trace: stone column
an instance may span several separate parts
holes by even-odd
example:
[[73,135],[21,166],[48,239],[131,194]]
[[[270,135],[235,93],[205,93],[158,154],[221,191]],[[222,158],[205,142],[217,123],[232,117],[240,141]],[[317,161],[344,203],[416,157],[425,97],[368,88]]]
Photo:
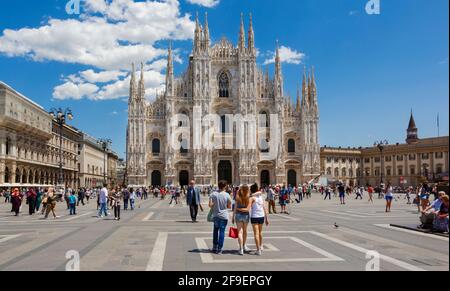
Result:
[[6,161],[2,160],[0,162],[0,184],[6,183],[5,182],[5,173],[6,165]]

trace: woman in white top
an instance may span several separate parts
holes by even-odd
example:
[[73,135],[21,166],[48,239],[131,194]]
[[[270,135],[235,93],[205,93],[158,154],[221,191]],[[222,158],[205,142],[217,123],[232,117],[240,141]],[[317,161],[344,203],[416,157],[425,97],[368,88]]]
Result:
[[257,255],[259,256],[262,254],[263,244],[262,232],[264,224],[269,225],[268,214],[266,203],[262,196],[256,183],[251,186],[251,190],[252,196],[250,200],[251,210],[251,222],[253,229],[256,244],[257,248]]

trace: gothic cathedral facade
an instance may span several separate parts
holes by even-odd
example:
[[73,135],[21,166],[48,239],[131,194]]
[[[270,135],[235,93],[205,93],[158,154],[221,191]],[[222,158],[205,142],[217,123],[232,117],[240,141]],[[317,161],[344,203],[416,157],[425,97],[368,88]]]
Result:
[[[142,71],[140,81],[136,80],[134,65],[131,80],[130,88],[127,139],[127,178],[129,185],[150,186],[179,185],[183,186],[193,179],[200,185],[217,185],[219,180],[225,180],[234,185],[257,182],[263,185],[275,184],[296,185],[310,181],[320,175],[319,114],[319,110],[314,72],[304,73],[301,93],[297,89],[297,100],[294,105],[290,97],[285,96],[280,55],[277,44],[275,63],[275,73],[273,78],[257,66],[257,53],[251,15],[247,38],[242,17],[238,43],[237,47],[225,38],[215,44],[211,44],[207,15],[204,25],[200,24],[197,16],[193,48],[186,72],[178,78],[174,77],[173,51],[169,47],[166,77],[166,91],[162,94],[158,94],[155,101],[148,103],[145,97],[144,75]],[[246,115],[257,116],[258,120],[254,129],[257,141],[257,147],[253,148],[222,146],[204,149],[192,148],[195,138],[193,129],[188,129],[187,137],[179,138],[180,148],[173,146],[172,132],[174,116],[188,116],[187,124],[212,114],[221,116],[219,130],[222,138],[233,145],[236,141],[236,124],[230,124],[225,116]],[[274,134],[266,130],[270,125],[272,115],[276,116],[278,149],[275,156],[264,154],[268,152]],[[184,121],[176,125],[185,128]],[[261,123],[261,116],[266,116]]]

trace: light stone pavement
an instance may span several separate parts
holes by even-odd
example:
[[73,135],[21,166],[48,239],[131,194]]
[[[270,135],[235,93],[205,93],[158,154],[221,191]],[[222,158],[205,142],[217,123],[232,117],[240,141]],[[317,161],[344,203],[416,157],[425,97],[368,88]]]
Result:
[[[89,205],[78,207],[78,216],[69,216],[64,203],[58,203],[57,210],[58,219],[42,220],[41,216],[27,216],[27,205],[23,205],[22,214],[18,217],[11,216],[10,205],[0,201],[0,270],[65,270],[67,262],[66,253],[72,249],[80,253],[80,270],[169,271],[271,271],[290,270],[294,271],[309,270],[363,271],[371,258],[366,258],[367,251],[377,251],[380,255],[380,270],[402,271],[407,270],[449,270],[449,243],[448,238],[393,228],[389,224],[410,224],[419,223],[416,206],[407,205],[403,198],[393,202],[393,211],[387,215],[384,211],[384,200],[376,199],[373,205],[364,200],[348,199],[348,204],[342,207],[334,196],[331,201],[323,201],[320,194],[314,193],[312,199],[288,206],[292,215],[271,215],[269,227],[264,228],[265,250],[261,258],[252,253],[240,257],[237,252],[237,242],[227,238],[223,255],[209,254],[212,242],[212,225],[206,221],[206,213],[200,213],[198,225],[190,222],[189,209],[185,204],[169,206],[169,200],[150,198],[146,201],[138,201],[136,211],[122,211],[122,220],[118,222],[111,217],[100,219],[96,218],[96,204],[93,200]],[[254,241],[250,238],[249,247],[254,249]],[[207,198],[204,198],[203,204],[206,211]],[[249,237],[253,235],[249,227]],[[340,227],[334,228],[335,222]]]

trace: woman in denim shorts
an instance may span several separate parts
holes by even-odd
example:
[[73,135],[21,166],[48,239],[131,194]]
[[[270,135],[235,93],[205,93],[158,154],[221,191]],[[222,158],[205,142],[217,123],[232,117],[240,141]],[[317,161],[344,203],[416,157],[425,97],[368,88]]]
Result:
[[237,227],[239,235],[238,240],[240,249],[238,253],[242,256],[244,253],[249,251],[246,245],[247,237],[247,228],[250,221],[250,189],[248,185],[243,185],[239,190],[236,196],[236,201],[234,209],[233,220],[233,224],[237,223]]

